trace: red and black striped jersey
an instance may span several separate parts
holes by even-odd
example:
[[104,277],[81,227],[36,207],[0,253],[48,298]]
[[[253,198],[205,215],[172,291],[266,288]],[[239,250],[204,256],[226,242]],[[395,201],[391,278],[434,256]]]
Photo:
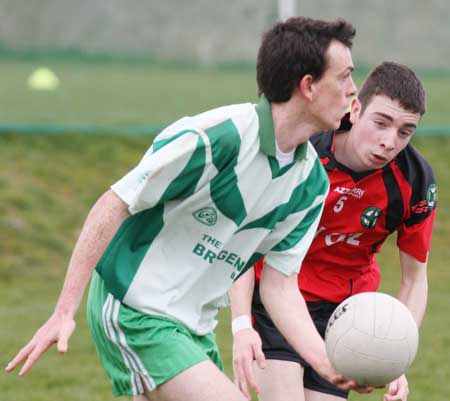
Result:
[[[388,235],[397,231],[397,247],[422,262],[426,261],[429,250],[437,200],[436,186],[433,172],[430,166],[414,147],[410,144],[392,161],[383,168],[362,173],[356,173],[334,159],[334,134],[322,133],[313,136],[310,140],[314,146],[328,175],[330,182],[330,190],[316,235],[304,260],[298,277],[300,289],[306,301],[325,300],[338,303],[352,294],[368,291],[374,291],[378,288],[380,280],[380,271],[375,255],[380,249]],[[257,280],[260,276],[263,262],[259,261],[256,266]]]

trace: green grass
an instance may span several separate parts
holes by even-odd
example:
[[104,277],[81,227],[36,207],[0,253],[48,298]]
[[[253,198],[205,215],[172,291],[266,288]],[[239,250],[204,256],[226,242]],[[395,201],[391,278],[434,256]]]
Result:
[[[151,138],[120,138],[100,137],[88,138],[81,136],[50,137],[42,136],[25,137],[12,135],[0,137],[0,151],[3,168],[0,174],[0,188],[2,195],[0,210],[0,243],[2,257],[0,264],[0,291],[3,300],[0,312],[3,329],[0,333],[1,340],[0,355],[3,366],[17,349],[24,344],[34,331],[50,314],[61,286],[69,256],[80,229],[81,224],[95,198],[137,161],[151,142]],[[79,400],[103,400],[112,398],[105,375],[101,369],[88,336],[83,306],[80,311],[77,330],[72,340],[68,356],[62,357],[51,351],[25,380],[0,372],[0,400],[50,400],[54,399]]]
[[[62,136],[52,135],[28,136],[8,134],[0,136],[0,159],[2,163],[0,174],[0,291],[2,302],[0,306],[0,364],[4,365],[32,335],[37,327],[50,315],[62,284],[71,251],[85,217],[96,198],[111,184],[137,163],[152,141],[151,137],[136,137],[68,135]],[[130,65],[78,64],[74,62],[58,61],[51,65],[62,81],[61,92],[42,93],[31,92],[24,83],[29,73],[39,65],[32,61],[0,60],[2,91],[0,95],[0,121],[77,123],[86,121],[105,125],[166,123],[184,114],[192,114],[220,104],[255,100],[256,89],[252,69],[184,68],[140,64]],[[421,330],[420,351],[410,371],[410,401],[445,401],[450,393],[450,375],[449,292],[450,272],[446,265],[449,259],[450,213],[446,207],[450,201],[448,158],[450,150],[450,137],[437,138],[417,138],[415,143],[435,168],[440,190],[439,207],[429,266],[430,290],[428,312]],[[78,324],[67,355],[61,356],[49,351],[25,379],[0,371],[0,401],[99,400],[112,399],[110,387],[96,355],[88,334],[83,305],[78,315]],[[450,112],[446,97],[450,90],[450,76],[429,75],[424,77],[429,93],[429,111],[423,122],[432,125],[449,124]],[[389,241],[380,257],[383,268],[382,290],[395,294],[399,283],[398,265],[394,241]],[[217,333],[227,373],[230,375],[231,341],[228,310],[223,310]],[[367,396],[352,395],[352,400],[382,400],[381,393]]]
[[[0,174],[0,189],[3,197],[0,206],[0,291],[2,298],[0,313],[3,328],[0,332],[0,362],[4,365],[30,337],[34,331],[50,314],[60,289],[72,247],[91,204],[107,187],[137,162],[151,141],[150,137],[129,138],[98,136],[32,136],[6,135],[0,138],[0,156],[4,166]],[[450,215],[445,206],[449,204],[450,193],[445,185],[450,182],[446,158],[450,151],[450,138],[422,138],[415,143],[431,161],[436,171],[440,188],[440,205],[429,266],[430,278],[430,292],[428,312],[421,331],[420,351],[410,371],[411,401],[443,401],[450,392],[450,383],[445,379],[449,376],[450,338],[448,330],[450,326],[448,285],[450,278],[447,262],[449,258]],[[0,401],[41,401],[62,398],[67,401],[88,399],[93,401],[111,399],[110,388],[93,348],[87,331],[83,305],[78,316],[78,327],[72,339],[70,349],[65,357],[51,350],[25,379],[0,372]],[[399,281],[397,257],[393,241],[389,241],[381,256],[384,277],[382,290],[395,294]],[[218,337],[227,373],[230,374],[231,340],[228,324],[228,310],[223,310],[218,331]],[[352,400],[380,400],[381,394],[366,396],[353,395]]]
[[[254,68],[250,66],[240,68],[236,67],[183,65],[139,62],[133,63],[119,63],[58,58],[42,59],[35,58],[25,59],[8,58],[0,55],[0,79],[2,90],[0,94],[0,125],[7,123],[54,124],[94,124],[102,126],[124,127],[140,125],[164,125],[186,114],[195,114],[215,106],[232,103],[255,101],[257,92]],[[450,85],[450,74],[441,74],[424,72],[419,74],[423,80],[428,96],[428,111],[422,122],[423,126],[450,126],[450,105],[447,98]],[[31,90],[26,83],[29,76],[39,66],[47,66],[55,72],[61,83],[59,88],[53,91],[41,91]],[[367,70],[357,70],[354,75],[356,81],[359,86]]]
[[[0,60],[0,79],[3,87],[0,96],[0,121],[5,122],[78,124],[83,123],[90,123],[115,126],[165,124],[187,114],[194,114],[212,107],[230,103],[238,103],[256,100],[256,87],[253,69],[226,69],[214,67],[184,67],[142,63],[132,64],[94,62],[88,63],[70,61]],[[27,83],[28,76],[38,67],[43,64],[52,69],[60,79],[61,85],[56,91],[38,91],[29,89]]]

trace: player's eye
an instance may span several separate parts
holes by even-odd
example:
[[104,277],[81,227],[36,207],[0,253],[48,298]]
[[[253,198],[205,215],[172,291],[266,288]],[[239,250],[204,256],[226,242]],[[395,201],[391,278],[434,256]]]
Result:
[[349,72],[346,72],[340,75],[340,80],[344,81],[348,80],[351,76],[352,75],[352,71],[347,71]]
[[387,126],[385,122],[380,120],[375,120],[374,123],[377,127],[381,128],[385,128]]
[[405,138],[406,138],[412,135],[412,132],[408,131],[403,131],[405,130],[399,132],[400,136],[404,137]]

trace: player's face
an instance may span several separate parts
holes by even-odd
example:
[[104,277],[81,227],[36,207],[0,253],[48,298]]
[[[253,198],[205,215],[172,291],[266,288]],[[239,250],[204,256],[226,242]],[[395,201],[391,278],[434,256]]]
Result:
[[352,98],[356,92],[356,87],[352,78],[352,72],[354,68],[350,49],[339,41],[333,40],[327,50],[326,55],[327,64],[326,69],[323,75],[318,81],[314,81],[311,86],[314,93],[314,101],[312,105],[312,112],[317,116],[320,129],[325,130],[334,130],[338,128],[341,120],[347,110]]
[[420,114],[409,111],[403,108],[398,101],[395,101],[385,96],[374,96],[362,114],[359,102],[356,99],[352,104],[351,118],[353,125],[351,132],[353,142],[355,146],[352,147],[357,167],[362,171],[380,168],[384,166],[397,156],[399,152],[403,150],[411,140],[412,135],[420,120]]

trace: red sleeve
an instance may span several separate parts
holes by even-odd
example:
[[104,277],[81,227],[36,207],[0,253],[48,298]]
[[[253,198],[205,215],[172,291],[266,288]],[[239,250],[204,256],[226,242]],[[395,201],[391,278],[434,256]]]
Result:
[[419,223],[408,225],[404,221],[398,230],[397,246],[404,252],[407,253],[423,263],[427,262],[427,257],[431,243],[432,231],[436,212],[435,208],[426,218]]
[[400,185],[403,189],[405,203],[404,208],[404,218],[397,229],[398,233],[397,242],[399,249],[407,253],[423,263],[426,262],[431,242],[432,232],[438,200],[438,196],[436,182],[432,168],[429,164],[410,143],[401,153],[396,163],[402,174],[404,180],[399,180]]

